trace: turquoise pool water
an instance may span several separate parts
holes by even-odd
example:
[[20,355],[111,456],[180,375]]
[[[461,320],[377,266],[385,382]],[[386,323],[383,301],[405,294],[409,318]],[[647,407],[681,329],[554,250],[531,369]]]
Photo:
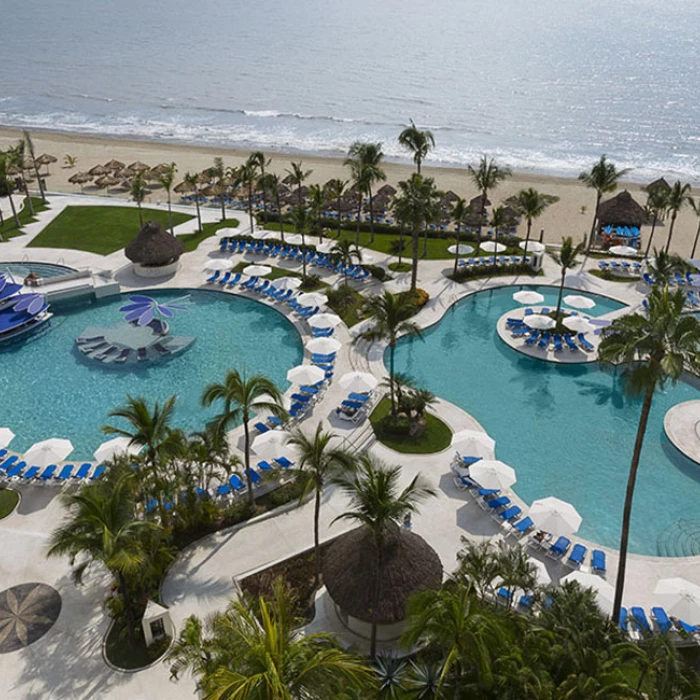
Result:
[[4,272],[8,270],[15,278],[19,283],[32,271],[36,273],[43,278],[49,278],[62,276],[77,271],[73,268],[56,264],[49,263],[27,262],[0,262],[0,272]]
[[[504,287],[475,294],[453,306],[438,324],[425,332],[423,340],[407,339],[400,342],[396,351],[396,369],[414,377],[418,384],[471,413],[495,440],[497,457],[514,467],[519,478],[514,491],[527,503],[550,494],[574,503],[584,519],[579,536],[610,547],[618,548],[624,490],[639,417],[640,401],[626,397],[619,373],[592,365],[565,366],[533,360],[507,347],[496,335],[496,321],[503,313],[518,307],[511,295],[520,288],[535,289],[543,294],[548,305],[556,305],[556,291],[550,287]],[[674,527],[679,519],[698,521],[697,505],[700,500],[700,466],[683,457],[668,441],[663,430],[663,418],[668,408],[683,401],[700,398],[700,390],[682,381],[655,396],[641,460],[634,501],[630,551],[641,554],[665,556],[673,552]],[[610,300],[588,294],[599,303],[590,313],[597,316],[622,306]]]
[[195,290],[176,290],[165,292],[146,292],[159,300],[171,300],[189,293],[191,305],[187,312],[178,312],[170,321],[172,335],[196,336],[196,342],[184,354],[147,367],[105,368],[88,362],[75,350],[74,340],[87,326],[123,323],[118,309],[127,296],[75,307],[52,306],[55,313],[50,331],[38,338],[0,349],[0,396],[4,405],[0,424],[10,426],[17,436],[10,447],[22,451],[36,441],[54,436],[70,438],[76,448],[70,459],[90,459],[93,451],[106,438],[99,429],[107,421],[109,411],[123,403],[127,394],[162,401],[174,393],[178,396],[175,424],[189,431],[201,429],[216,410],[200,408],[200,398],[206,383],[222,380],[229,368],[264,373],[282,390],[287,389],[286,370],[302,361],[303,351],[300,337],[290,322],[276,311],[256,301],[221,293]]

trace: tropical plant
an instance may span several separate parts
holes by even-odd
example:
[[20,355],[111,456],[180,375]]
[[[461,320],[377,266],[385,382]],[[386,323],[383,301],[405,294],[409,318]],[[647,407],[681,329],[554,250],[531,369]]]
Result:
[[21,228],[21,224],[12,195],[15,188],[15,181],[8,173],[10,165],[10,159],[7,153],[0,152],[0,196],[7,196],[9,200],[14,222],[17,229]]
[[630,172],[630,168],[618,170],[614,164],[608,161],[604,153],[595,165],[588,171],[581,172],[578,177],[586,186],[596,191],[596,201],[594,212],[586,253],[590,251],[595,235],[596,222],[597,222],[600,204],[603,194],[608,194],[614,192],[617,188],[619,182],[623,176]]
[[78,161],[77,157],[69,154],[65,154],[63,159],[64,165],[68,168],[75,168]]
[[250,235],[255,231],[253,214],[254,192],[257,181],[257,164],[249,158],[237,171],[237,176],[236,180],[237,184],[245,188],[247,192],[248,211],[249,217]]
[[561,274],[561,280],[559,289],[557,307],[555,317],[558,321],[561,310],[562,299],[565,282],[566,272],[576,266],[578,255],[582,253],[585,247],[583,242],[574,245],[572,237],[562,237],[562,244],[558,253],[553,252],[552,256],[557,264],[560,266]]
[[683,273],[687,267],[683,259],[679,256],[675,254],[668,254],[664,249],[656,250],[655,248],[653,257],[647,261],[649,271],[657,283],[667,285],[675,280],[676,273]]
[[275,200],[275,204],[279,218],[280,233],[282,242],[284,242],[284,226],[280,193],[280,179],[278,175],[269,172],[261,176],[258,182],[263,192],[264,199],[268,193],[272,194]]
[[271,159],[267,159],[263,151],[258,150],[251,153],[248,159],[248,162],[252,163],[260,174],[258,184],[261,188],[263,204],[263,219],[264,223],[267,223],[267,196],[266,189],[262,183],[264,183],[266,179],[266,168],[271,164]]
[[250,465],[250,442],[249,421],[257,412],[266,412],[280,417],[285,415],[280,392],[271,380],[259,373],[248,377],[245,372],[241,373],[237,370],[228,370],[223,383],[211,383],[206,387],[202,397],[202,405],[207,407],[217,402],[223,402],[222,410],[212,422],[216,429],[222,431],[230,430],[236,423],[242,422],[244,430],[244,460],[249,502],[252,508],[255,502],[252,485]]
[[461,536],[462,549],[457,553],[458,567],[454,576],[456,580],[474,588],[481,599],[485,598],[489,593],[493,593],[493,583],[500,571],[500,565],[496,549],[488,540],[477,542]]
[[477,249],[480,244],[483,224],[489,192],[497,188],[499,184],[511,176],[512,172],[510,168],[498,165],[494,159],[488,159],[484,154],[476,167],[469,165],[468,170],[469,175],[472,182],[477,188],[480,194],[480,210],[478,222],[478,228]]
[[631,513],[639,461],[654,394],[668,384],[677,382],[686,367],[695,372],[700,371],[700,324],[694,316],[682,314],[686,296],[682,290],[671,292],[666,284],[655,285],[648,297],[648,309],[646,313],[627,314],[614,320],[607,329],[599,347],[599,358],[602,362],[625,365],[626,390],[632,395],[643,397],[640,418],[631,461],[623,512],[618,568],[612,619],[618,620],[624,588]]
[[459,251],[460,245],[460,236],[462,228],[469,220],[473,212],[469,204],[464,198],[458,197],[454,202],[450,213],[450,217],[456,226],[455,231],[455,237],[456,241],[455,250],[455,256],[453,274],[457,273],[460,255]]
[[494,236],[494,246],[493,265],[495,266],[497,262],[498,246],[498,237],[509,222],[508,212],[505,206],[501,205],[493,208],[490,219],[487,224],[492,228]]
[[335,200],[338,215],[337,236],[340,239],[341,231],[341,208],[342,198],[348,182],[339,178],[335,178],[328,181],[325,186],[326,195],[328,199]]
[[172,216],[172,203],[171,199],[172,195],[172,189],[177,169],[177,165],[172,161],[163,171],[158,173],[158,182],[163,186],[166,191],[168,208],[169,226],[171,233],[174,237],[174,230]]
[[416,337],[422,337],[422,333],[418,325],[408,319],[415,314],[415,307],[409,298],[405,295],[393,294],[386,289],[382,295],[374,295],[367,298],[363,304],[363,310],[367,318],[372,320],[373,324],[370,330],[358,337],[371,342],[386,341],[389,348],[389,370],[391,414],[394,418],[397,414],[394,388],[395,366],[395,348],[398,338],[402,335]]
[[198,173],[194,172],[187,172],[183,178],[189,190],[194,193],[198,226],[198,232],[202,233],[202,226],[200,206],[200,200],[201,196],[200,189],[200,178]]
[[343,265],[344,283],[346,287],[348,284],[348,268],[352,266],[355,262],[362,263],[362,254],[357,244],[347,239],[339,239],[334,244],[330,251],[330,255]]
[[647,190],[648,194],[646,208],[648,214],[652,220],[652,226],[645,254],[645,258],[649,256],[655,231],[658,221],[664,217],[668,208],[669,200],[669,194],[668,190],[662,187],[658,187]]
[[327,700],[350,690],[372,689],[371,671],[360,659],[341,649],[330,634],[320,633],[299,635],[298,630],[301,621],[293,616],[294,600],[278,580],[274,585],[271,599],[260,598],[254,601],[243,599],[234,600],[225,612],[216,614],[204,623],[194,616],[187,619],[183,630],[168,655],[171,666],[171,677],[176,679],[187,669],[197,678],[197,685],[203,700]]
[[[370,242],[374,242],[373,188],[375,184],[386,179],[386,175],[380,164],[384,157],[381,143],[364,142],[356,141],[350,146],[345,164],[350,167],[353,178],[358,194],[358,218],[361,212],[362,195],[367,195],[368,199],[370,220]],[[356,242],[359,246],[359,217],[358,220],[358,238]]]
[[34,171],[39,189],[41,198],[43,203],[46,204],[46,199],[43,181],[39,172],[39,165],[37,164],[33,142],[30,134],[27,130],[23,130],[23,137],[26,144],[26,149],[28,152],[29,158],[33,166]]
[[303,165],[302,161],[297,162],[291,161],[291,169],[285,169],[290,178],[291,184],[297,186],[297,204],[300,209],[303,205],[302,188],[303,184],[313,172],[313,170],[304,170],[302,166]]
[[321,561],[319,527],[321,503],[321,495],[325,487],[329,482],[354,466],[354,461],[351,455],[343,449],[331,446],[332,441],[336,439],[335,435],[324,431],[320,422],[313,437],[308,437],[298,428],[292,435],[288,443],[297,448],[298,457],[297,461],[298,475],[303,484],[300,500],[301,502],[309,493],[314,492],[314,547],[315,569],[315,588],[320,586],[320,569]]
[[140,226],[143,227],[142,204],[146,196],[147,192],[146,186],[143,177],[142,173],[138,172],[130,182],[130,194],[131,198],[137,205],[138,209]]
[[18,172],[18,176],[25,194],[25,200],[29,208],[30,215],[34,217],[34,206],[29,192],[27,180],[24,176],[25,148],[25,141],[19,140],[14,147],[10,147],[7,152],[8,156],[8,164],[14,167]]
[[435,140],[432,131],[428,130],[420,130],[411,119],[410,125],[401,132],[398,137],[399,145],[408,151],[412,152],[417,174],[421,174],[421,164],[429,152],[435,145]]
[[436,495],[436,491],[425,483],[419,475],[415,476],[403,490],[399,490],[401,466],[387,466],[364,453],[358,460],[356,469],[337,478],[336,482],[350,500],[349,509],[334,520],[350,520],[369,530],[374,544],[376,553],[375,574],[377,580],[373,582],[374,598],[371,627],[370,655],[373,659],[376,654],[377,630],[376,612],[378,608],[384,562],[384,551],[386,537],[391,530],[399,527],[406,513],[419,513],[419,504],[430,497]]
[[665,250],[668,254],[670,247],[677,216],[681,209],[686,205],[693,201],[690,195],[691,185],[687,183],[684,184],[677,180],[672,186],[668,194],[668,209],[671,213],[671,218]]
[[308,203],[311,222],[311,234],[320,238],[319,243],[322,243],[322,229],[320,225],[320,219],[325,203],[325,195],[322,186],[318,184],[313,184],[309,185]]
[[546,208],[560,199],[556,196],[540,193],[531,187],[520,191],[517,196],[516,208],[521,215],[525,217],[527,223],[526,240],[526,245],[523,256],[523,263],[527,263],[527,246],[530,240],[532,223],[537,218],[542,215]]
[[[690,257],[692,259],[694,259],[697,246],[698,242],[700,238],[700,202],[697,202],[691,198],[690,202],[689,202],[694,212],[699,219],[695,237]],[[647,253],[648,256],[648,250]]]
[[302,239],[302,248],[303,252],[302,259],[302,279],[305,281],[307,277],[306,236],[310,233],[313,223],[308,209],[302,206],[297,206],[292,211],[292,221],[297,233],[301,235]]

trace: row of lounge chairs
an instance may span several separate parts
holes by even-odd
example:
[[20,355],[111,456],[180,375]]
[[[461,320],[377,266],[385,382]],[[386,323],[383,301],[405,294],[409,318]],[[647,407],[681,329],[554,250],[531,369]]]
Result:
[[[694,286],[690,272],[684,275],[679,272],[675,272],[673,276],[668,281],[669,285],[674,286]],[[657,282],[656,278],[652,274],[647,272],[642,275],[643,280],[650,286],[654,286]]]
[[520,325],[514,325],[509,327],[512,337],[519,338],[523,338],[525,346],[535,346],[541,349],[547,350],[551,348],[556,352],[560,352],[566,349],[572,352],[580,352],[582,348],[585,352],[592,352],[596,347],[586,338],[584,333],[579,333],[553,334],[548,331],[540,331],[536,329],[531,329],[524,324]]
[[[458,264],[461,267],[479,267],[494,266],[494,255],[490,256],[484,256],[477,258],[471,258],[461,259]],[[495,259],[496,265],[506,265],[521,264],[524,258],[527,259],[527,255],[514,255],[512,256],[496,255]]]
[[372,392],[362,393],[356,393],[352,392],[342,401],[340,406],[336,408],[336,414],[339,419],[355,423],[361,422],[367,414],[372,402]]
[[[564,536],[558,536],[554,542],[552,534],[540,531],[529,537],[527,544],[528,548],[544,550],[547,557],[554,560],[561,561],[570,568],[579,569],[584,564],[589,550],[585,545],[577,543],[572,546],[570,539]],[[601,550],[592,550],[590,565],[592,572],[603,575],[607,573],[605,552]]]
[[636,606],[628,609],[624,607],[620,609],[620,616],[618,622],[620,629],[627,633],[634,641],[639,641],[651,634],[658,633],[671,635],[677,643],[687,643],[696,644],[700,642],[700,626],[689,624],[677,618],[669,616],[663,607],[652,607],[650,612],[651,622],[647,616],[644,608]]
[[49,485],[63,485],[70,481],[99,480],[107,469],[104,465],[95,465],[91,463],[84,463],[79,466],[71,464],[67,464],[61,467],[55,464],[44,467],[32,466],[21,460],[19,455],[13,455],[7,456],[7,450],[0,450],[0,478],[3,479]]
[[601,260],[598,264],[599,270],[604,271],[623,272],[628,273],[632,272],[638,275],[640,274],[642,267],[641,263],[634,261],[631,263],[625,260],[618,262],[614,260],[608,261]]

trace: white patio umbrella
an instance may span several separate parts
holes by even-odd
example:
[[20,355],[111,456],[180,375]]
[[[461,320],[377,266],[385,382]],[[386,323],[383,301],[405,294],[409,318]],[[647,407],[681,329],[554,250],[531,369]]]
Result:
[[97,462],[104,462],[112,459],[117,455],[121,454],[128,455],[136,455],[142,448],[138,445],[131,445],[128,437],[117,437],[102,443],[95,451],[93,455]]
[[528,513],[537,528],[558,535],[575,533],[580,526],[582,519],[573,505],[554,497],[548,497],[534,501]]
[[14,432],[10,428],[4,427],[0,429],[0,448],[6,448],[11,443],[15,436]]
[[664,606],[668,614],[678,618],[689,624],[694,625],[700,624],[700,586],[679,577],[660,579],[654,589],[653,593],[658,602]]
[[453,434],[451,446],[461,454],[469,456],[476,456],[490,459],[493,455],[493,451],[495,447],[495,440],[485,432],[470,430],[462,430]]
[[253,441],[252,446],[253,451],[258,455],[264,458],[273,458],[281,456],[285,449],[287,443],[291,436],[289,432],[274,430],[257,436]]
[[519,303],[529,305],[541,304],[544,300],[544,296],[537,292],[529,290],[522,290],[513,294],[513,299]]
[[639,251],[636,249],[629,246],[621,245],[609,247],[609,252],[614,255],[623,256],[635,256],[639,255]]
[[586,309],[593,308],[596,304],[593,300],[587,297],[579,295],[568,295],[563,298],[564,303],[568,306],[579,309]]
[[272,272],[272,268],[268,266],[262,265],[249,265],[243,269],[243,273],[249,276],[263,277],[270,274]]
[[320,381],[323,381],[325,377],[325,373],[323,369],[314,365],[299,365],[292,368],[288,371],[286,376],[287,380],[293,383],[301,385],[315,384]]
[[324,253],[328,253],[332,250],[335,245],[335,241],[326,241],[317,245],[316,246],[316,251]]
[[448,252],[452,254],[465,255],[470,254],[474,252],[474,247],[466,244],[461,244],[457,245],[453,245],[448,247]]
[[289,235],[285,235],[285,243],[292,245],[301,245],[303,241],[302,236],[297,234],[293,234]]
[[306,343],[305,348],[310,352],[315,353],[326,354],[336,352],[342,347],[342,343],[334,338],[314,338]]
[[300,278],[290,277],[282,277],[273,281],[274,286],[279,290],[285,290],[289,289],[294,290],[298,288],[302,284],[302,280]]
[[481,242],[480,246],[481,250],[492,253],[501,253],[506,250],[506,246],[500,243],[492,241]]
[[547,316],[535,314],[523,317],[524,324],[531,328],[541,330],[546,330],[554,328],[556,324],[554,320]]
[[689,277],[690,282],[693,287],[700,287],[700,274],[690,274]]
[[569,329],[576,332],[590,332],[594,330],[594,326],[590,324],[587,320],[579,316],[571,316],[563,319],[563,324]]
[[309,319],[309,325],[313,328],[334,328],[340,324],[342,320],[338,315],[330,313],[317,313]]
[[518,246],[524,251],[534,253],[540,253],[544,252],[546,248],[545,245],[537,241],[532,240],[528,241],[521,241]]
[[341,388],[349,393],[366,393],[371,391],[378,385],[379,380],[371,374],[362,372],[350,372],[341,376],[339,380]]
[[613,586],[599,576],[595,574],[577,570],[567,575],[564,579],[566,581],[576,581],[582,586],[586,588],[591,588],[595,590],[598,605],[602,611],[608,615],[612,612],[614,597],[614,590]]
[[527,561],[531,565],[536,569],[536,573],[537,583],[541,586],[547,586],[551,584],[551,577],[547,569],[545,564],[541,561],[530,556]]
[[326,304],[328,300],[327,295],[317,292],[309,292],[300,295],[297,298],[298,303],[304,306],[321,306]]
[[231,260],[223,259],[213,259],[204,264],[204,269],[208,271],[217,271],[230,270],[235,266]]
[[237,228],[226,227],[217,230],[216,233],[217,236],[236,236],[240,235],[241,231]]
[[485,488],[505,490],[514,484],[517,480],[515,472],[513,468],[498,460],[487,460],[483,459],[470,466],[469,472],[472,479]]
[[72,443],[66,439],[52,438],[47,440],[35,443],[24,454],[24,461],[33,466],[45,467],[56,462],[63,461],[74,449]]
[[263,240],[265,239],[278,237],[278,234],[276,232],[262,229],[258,229],[253,231],[251,235],[253,239],[259,240]]

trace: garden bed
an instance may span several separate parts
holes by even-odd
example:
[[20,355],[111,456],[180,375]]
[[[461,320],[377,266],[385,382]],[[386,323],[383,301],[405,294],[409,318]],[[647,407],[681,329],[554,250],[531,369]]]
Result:
[[20,497],[16,491],[9,489],[4,489],[0,489],[0,520],[5,518],[12,514],[19,503]]
[[167,637],[153,643],[150,647],[146,646],[141,629],[137,630],[137,637],[134,641],[128,635],[126,627],[115,620],[108,633],[105,643],[105,655],[110,664],[121,670],[128,671],[136,671],[146,668],[158,660],[167,652],[171,640]]

